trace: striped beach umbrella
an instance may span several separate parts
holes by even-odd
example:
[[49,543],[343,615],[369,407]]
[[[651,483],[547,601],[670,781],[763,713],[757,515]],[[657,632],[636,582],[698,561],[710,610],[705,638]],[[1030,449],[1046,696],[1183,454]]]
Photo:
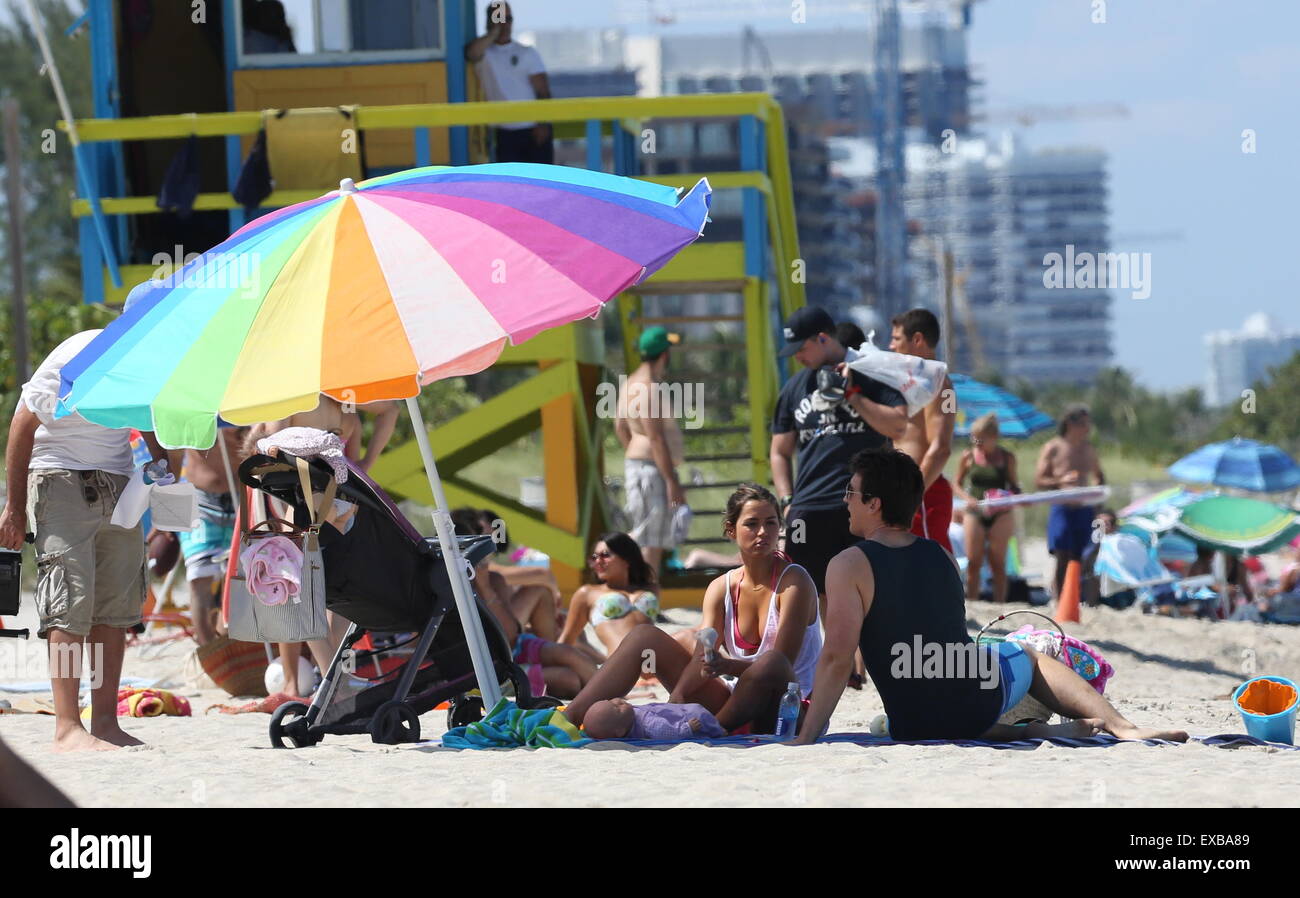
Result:
[[575,168],[517,163],[417,169],[355,183],[346,178],[337,191],[263,216],[143,295],[62,369],[60,414],[78,413],[101,426],[152,430],[165,448],[212,446],[219,418],[236,425],[270,421],[315,408],[322,393],[346,403],[406,399],[437,508],[433,519],[480,686],[489,707],[501,696],[416,398],[421,386],[437,379],[480,372],[495,362],[507,343],[522,342],[546,329],[596,315],[610,298],[646,279],[702,233],[712,193],[703,179],[683,196],[670,187]]
[[1169,474],[1178,479],[1192,482],[1205,483],[1257,492],[1281,492],[1300,486],[1300,465],[1278,446],[1237,437],[1229,441],[1205,445],[1179,460],[1168,468]]
[[1037,432],[1051,428],[1054,424],[1053,419],[1016,395],[1000,387],[981,382],[962,374],[949,373],[956,394],[957,406],[954,434],[958,436],[969,436],[971,424],[977,419],[990,412],[997,414],[1000,436],[1011,438],[1026,438]]
[[1180,486],[1175,486],[1131,503],[1119,512],[1120,518],[1127,524],[1158,533],[1165,533],[1174,527],[1183,508],[1212,495],[1219,495],[1218,491],[1208,492],[1189,490]]
[[1262,554],[1281,547],[1300,534],[1300,517],[1290,510],[1260,500],[1235,496],[1213,496],[1184,507],[1176,526],[1177,531],[1187,536],[1197,545],[1234,554]]
[[65,407],[103,426],[153,430],[164,447],[208,447],[214,443],[218,416],[236,425],[268,421],[315,408],[321,393],[352,403],[409,398],[435,379],[481,372],[495,361],[507,343],[520,343],[545,329],[598,314],[606,301],[651,275],[702,232],[711,198],[704,180],[683,197],[670,187],[569,167],[513,163],[415,169],[362,182],[263,216],[149,291],[63,369]]

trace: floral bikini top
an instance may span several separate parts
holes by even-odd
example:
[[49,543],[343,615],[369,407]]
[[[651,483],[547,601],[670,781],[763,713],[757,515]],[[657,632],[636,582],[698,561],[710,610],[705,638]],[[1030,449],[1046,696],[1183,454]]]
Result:
[[629,597],[627,594],[619,592],[608,592],[598,597],[593,603],[590,613],[590,623],[594,626],[625,617],[634,610],[639,611],[652,621],[657,618],[659,611],[659,597],[653,592],[646,590]]

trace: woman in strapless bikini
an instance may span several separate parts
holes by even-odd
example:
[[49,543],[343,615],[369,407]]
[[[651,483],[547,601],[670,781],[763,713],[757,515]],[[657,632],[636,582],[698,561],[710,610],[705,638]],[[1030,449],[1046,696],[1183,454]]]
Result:
[[560,642],[582,647],[582,634],[587,624],[591,623],[606,652],[611,654],[627,634],[638,625],[655,623],[659,613],[659,598],[654,572],[644,559],[638,543],[625,533],[607,533],[598,541],[589,559],[590,566],[599,582],[581,587],[574,594],[570,602]]

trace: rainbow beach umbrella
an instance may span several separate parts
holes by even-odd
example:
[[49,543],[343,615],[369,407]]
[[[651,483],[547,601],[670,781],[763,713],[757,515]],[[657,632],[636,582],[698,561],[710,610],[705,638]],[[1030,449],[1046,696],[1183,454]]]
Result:
[[217,416],[237,425],[275,420],[316,407],[320,392],[353,403],[414,397],[422,385],[444,377],[476,373],[492,365],[508,341],[518,344],[547,328],[596,315],[608,299],[645,279],[701,234],[711,197],[704,180],[682,198],[670,187],[569,167],[516,163],[416,169],[363,182],[261,217],[150,290],[63,369],[63,405],[97,424],[154,431],[162,446],[206,448],[214,443]]
[[321,392],[345,403],[406,399],[438,509],[434,518],[456,597],[487,706],[499,697],[433,456],[415,398],[421,386],[437,379],[480,372],[495,362],[507,343],[520,343],[548,328],[597,315],[606,301],[650,276],[703,232],[712,191],[703,179],[683,196],[670,187],[569,167],[515,163],[415,169],[354,184],[350,178],[324,196],[267,214],[150,289],[63,368],[59,415],[76,413],[101,426],[152,431],[165,448],[208,448],[215,440],[219,418],[237,425],[271,421],[316,408]]

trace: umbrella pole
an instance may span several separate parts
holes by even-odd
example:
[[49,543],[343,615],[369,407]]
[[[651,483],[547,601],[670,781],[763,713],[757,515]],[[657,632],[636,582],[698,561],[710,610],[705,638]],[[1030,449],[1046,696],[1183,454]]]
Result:
[[417,400],[413,397],[406,400],[407,408],[413,423],[415,434],[435,503],[434,524],[473,664],[486,709],[490,711],[501,698],[499,686],[481,622],[466,573],[466,561],[460,552],[446,498]]

